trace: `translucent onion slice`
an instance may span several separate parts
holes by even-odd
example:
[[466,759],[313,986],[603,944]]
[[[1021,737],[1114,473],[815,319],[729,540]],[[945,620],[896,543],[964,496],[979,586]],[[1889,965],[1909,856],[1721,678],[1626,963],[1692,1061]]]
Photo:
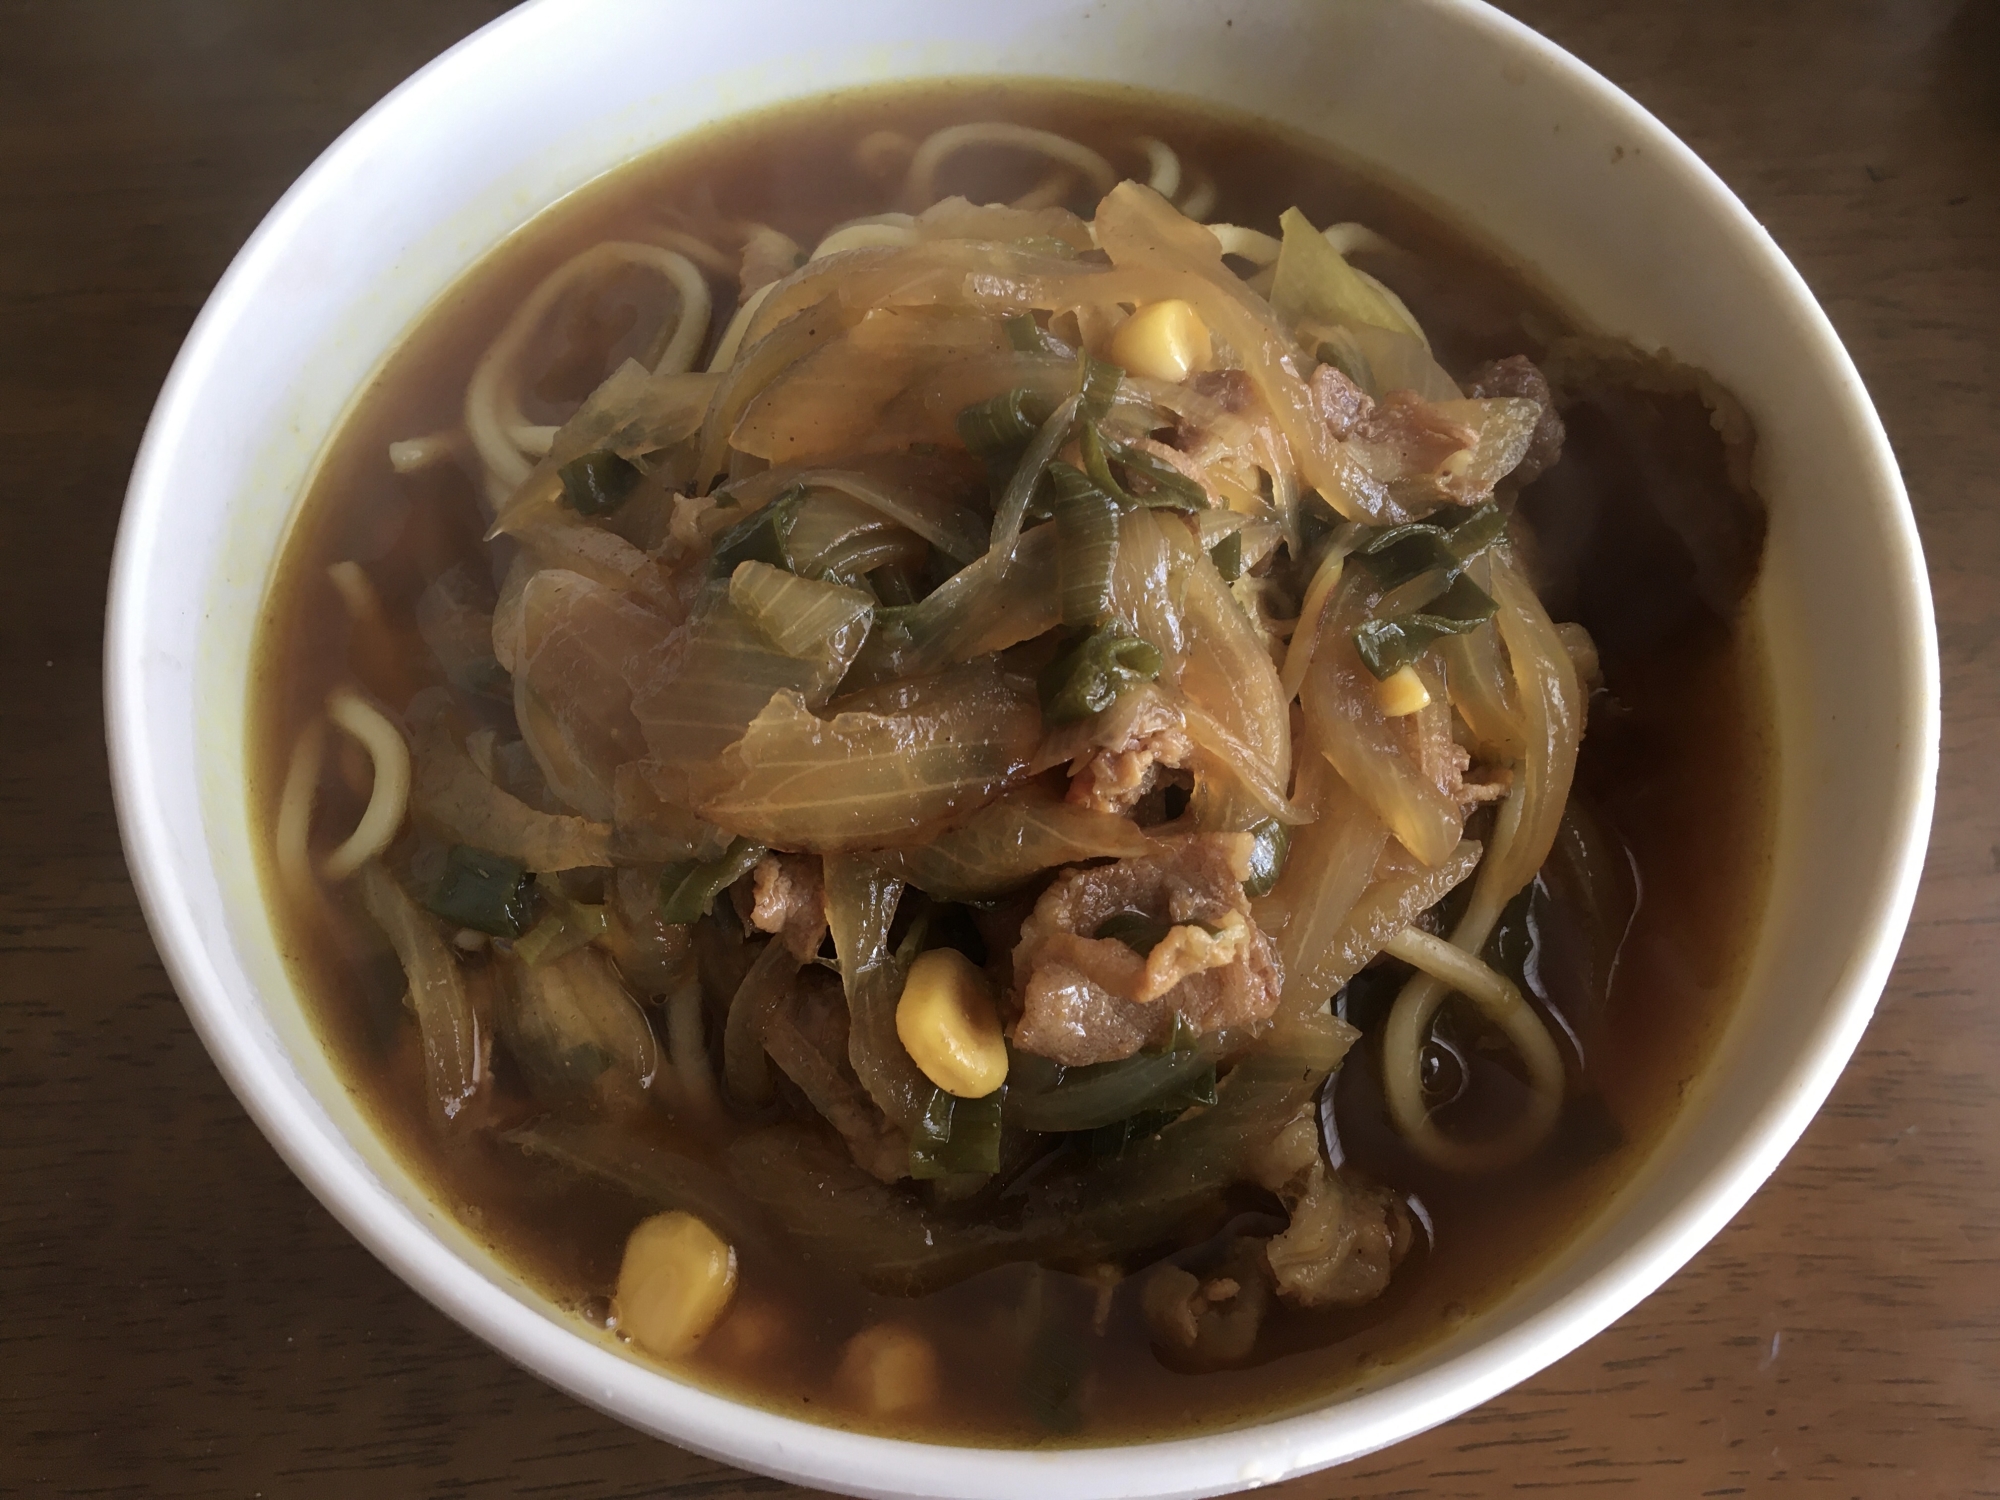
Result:
[[990,658],[917,683],[899,685],[884,711],[852,710],[818,719],[798,692],[778,692],[724,759],[732,783],[699,810],[716,825],[775,847],[831,851],[910,843],[936,835],[1023,778],[1040,737],[1040,714],[1031,682],[1004,674]]
[[455,1119],[485,1080],[488,1044],[465,978],[433,918],[420,910],[379,862],[371,860],[359,869],[358,882],[364,906],[394,947],[409,985],[408,998],[419,1027],[426,1080],[431,1101],[447,1121]]

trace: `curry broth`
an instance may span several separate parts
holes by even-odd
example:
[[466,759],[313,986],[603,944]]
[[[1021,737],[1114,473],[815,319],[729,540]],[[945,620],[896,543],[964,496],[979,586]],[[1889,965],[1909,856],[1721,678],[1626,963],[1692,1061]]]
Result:
[[[1325,1112],[1348,1156],[1417,1197],[1430,1229],[1375,1304],[1315,1313],[1274,1310],[1249,1367],[1198,1374],[1171,1371],[1153,1355],[1130,1285],[1108,1300],[1084,1277],[1012,1265],[918,1300],[884,1298],[809,1263],[745,1250],[734,1308],[683,1369],[706,1385],[773,1410],[836,1424],[873,1427],[835,1402],[829,1380],[843,1340],[872,1322],[910,1321],[934,1339],[943,1369],[941,1406],[898,1434],[982,1445],[1125,1441],[1239,1424],[1313,1403],[1412,1353],[1506,1293],[1563,1243],[1645,1159],[1720,1029],[1760,912],[1769,823],[1764,787],[1771,761],[1760,649],[1748,626],[1685,628],[1670,640],[1614,651],[1619,629],[1587,600],[1574,616],[1604,639],[1607,682],[1583,745],[1577,785],[1630,849],[1642,896],[1602,1015],[1577,1019],[1586,1105],[1565,1118],[1561,1140],[1520,1168],[1458,1179],[1417,1164],[1381,1124],[1374,1037],[1364,1037],[1334,1081]],[[346,557],[366,565],[408,658],[373,670],[428,681],[412,609],[426,582],[455,561],[481,560],[484,517],[471,473],[453,463],[399,477],[384,458],[388,443],[456,425],[470,367],[528,289],[581,246],[657,224],[662,207],[712,200],[721,215],[763,220],[808,245],[833,222],[895,206],[851,160],[856,139],[888,125],[912,135],[955,121],[1001,118],[1063,131],[1143,176],[1133,136],[1157,135],[1218,181],[1217,219],[1270,230],[1293,204],[1318,224],[1359,219],[1413,253],[1381,274],[1403,295],[1452,371],[1510,352],[1537,354],[1562,321],[1548,300],[1400,197],[1265,126],[1135,96],[981,82],[842,95],[731,123],[638,159],[554,206],[496,250],[429,310],[357,399],[322,459],[274,575],[252,683],[252,810],[270,828],[291,744],[333,686],[352,677],[347,620],[324,569]],[[345,1081],[403,1159],[460,1221],[559,1303],[601,1326],[626,1234],[645,1212],[625,1196],[531,1160],[487,1134],[438,1131],[427,1112],[415,1030],[400,1006],[401,969],[352,904],[326,910],[290,906],[269,880],[280,940]],[[1030,1416],[1009,1361],[1031,1291],[1068,1309],[1086,1354],[1082,1426],[1054,1433]],[[1037,173],[970,155],[948,174],[948,187],[979,199],[1021,192]],[[581,398],[610,366],[582,350],[563,355],[536,394],[556,405]],[[349,825],[365,799],[365,766],[357,760],[324,803],[327,826]],[[1571,490],[1618,485],[1616,453],[1565,458]],[[616,361],[634,330],[605,327]]]

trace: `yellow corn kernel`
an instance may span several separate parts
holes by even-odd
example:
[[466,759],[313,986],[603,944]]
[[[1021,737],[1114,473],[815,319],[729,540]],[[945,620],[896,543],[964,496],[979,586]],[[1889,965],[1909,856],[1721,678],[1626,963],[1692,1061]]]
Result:
[[656,1357],[675,1358],[691,1352],[715,1325],[729,1305],[737,1280],[736,1252],[701,1219],[679,1210],[642,1220],[628,1238],[618,1279],[615,1303],[618,1326],[637,1346]]
[[1376,691],[1379,706],[1384,714],[1390,717],[1399,717],[1414,713],[1427,706],[1431,700],[1428,688],[1413,667],[1405,666],[1377,684]]
[[768,1361],[788,1340],[791,1326],[783,1309],[772,1302],[738,1298],[732,1304],[726,1314],[703,1343],[704,1358],[742,1366]]
[[916,1331],[898,1324],[877,1324],[853,1336],[844,1347],[834,1378],[835,1390],[847,1404],[877,1418],[912,1414],[932,1404],[938,1387],[937,1357],[929,1341]]
[[1114,333],[1110,348],[1111,361],[1132,374],[1177,383],[1209,367],[1214,355],[1210,331],[1191,305],[1182,299],[1168,299],[1139,307]]
[[1003,1035],[990,991],[981,972],[957,950],[942,948],[924,952],[912,963],[896,1012],[897,1035],[915,1064],[935,1086],[960,1098],[981,1098],[995,1091],[1006,1079],[1008,1062]]

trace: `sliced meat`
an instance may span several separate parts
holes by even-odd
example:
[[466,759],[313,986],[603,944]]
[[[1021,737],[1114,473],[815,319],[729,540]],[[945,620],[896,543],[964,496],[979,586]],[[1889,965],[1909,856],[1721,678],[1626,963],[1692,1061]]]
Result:
[[1131,441],[1130,446],[1151,455],[1189,480],[1201,487],[1210,505],[1220,509],[1227,509],[1226,498],[1212,486],[1202,465],[1190,454],[1150,437],[1141,437]]
[[1321,364],[1314,370],[1309,383],[1309,391],[1314,408],[1336,437],[1345,440],[1353,433],[1358,422],[1373,406],[1373,400],[1341,371],[1331,364]]
[[1204,1277],[1171,1262],[1162,1262],[1147,1273],[1141,1287],[1141,1309],[1154,1345],[1171,1365],[1192,1369],[1211,1369],[1240,1364],[1250,1355],[1271,1301],[1271,1286],[1257,1239],[1236,1239],[1223,1263]]
[[1502,801],[1513,787],[1513,773],[1510,768],[1498,765],[1469,766],[1463,771],[1450,793],[1462,806],[1469,806]]
[[1465,807],[1500,800],[1512,786],[1512,771],[1500,766],[1483,767],[1472,777],[1472,754],[1452,737],[1452,713],[1442,702],[1434,702],[1405,719],[1414,738],[1417,758],[1425,778],[1434,784],[1445,797]]
[[739,296],[745,298],[763,286],[787,276],[804,262],[804,255],[799,245],[784,234],[764,226],[759,226],[751,232],[745,243],[739,271]]
[[820,862],[812,856],[784,853],[765,854],[754,867],[752,879],[753,902],[750,913],[750,924],[758,930],[778,935],[793,955],[804,962],[816,956],[828,927]]
[[1194,746],[1185,732],[1183,713],[1160,693],[1134,695],[1135,711],[1105,725],[1104,743],[1094,745],[1072,761],[1067,801],[1101,812],[1127,816],[1158,783],[1162,769],[1183,769],[1193,758]]
[[1257,1181],[1280,1197],[1291,1219],[1285,1231],[1265,1243],[1265,1257],[1279,1297],[1291,1305],[1307,1309],[1364,1304],[1380,1296],[1414,1238],[1407,1211],[1396,1196],[1352,1169],[1329,1170],[1322,1152],[1316,1111],[1308,1108],[1275,1137],[1257,1164]]
[[1196,393],[1212,401],[1226,412],[1239,414],[1252,408],[1258,400],[1254,382],[1248,372],[1240,369],[1222,369],[1197,373],[1187,384]]
[[1525,455],[1509,477],[1513,483],[1524,487],[1552,467],[1560,457],[1567,433],[1549,384],[1540,369],[1524,356],[1514,355],[1476,368],[1467,378],[1468,394],[1478,397],[1517,397],[1535,400],[1543,408]]
[[838,980],[822,969],[804,969],[765,1030],[765,1046],[769,1056],[843,1138],[857,1164],[881,1181],[892,1182],[909,1175],[909,1145],[906,1136],[892,1125],[865,1092],[849,1061],[847,1007]]
[[1412,476],[1435,474],[1447,460],[1478,445],[1479,433],[1412,391],[1401,389],[1388,392],[1380,401],[1373,400],[1336,367],[1324,363],[1314,369],[1309,388],[1315,409],[1337,437],[1376,450],[1370,466],[1378,472]]
[[1455,454],[1473,449],[1479,441],[1479,432],[1445,413],[1436,405],[1409,390],[1393,390],[1359,414],[1351,428],[1350,438],[1378,449],[1391,461],[1392,472],[1413,476],[1434,474]]
[[[1252,846],[1249,834],[1202,834],[1163,841],[1164,853],[1066,872],[1045,891],[1024,925],[1012,959],[1019,1016],[1010,1035],[1017,1047],[1071,1066],[1122,1059],[1171,1037],[1178,1017],[1199,1033],[1261,1025],[1276,1009],[1283,974],[1275,947],[1255,923],[1243,892]],[[1118,938],[1095,936],[1108,920],[1130,912],[1172,925],[1144,958]]]

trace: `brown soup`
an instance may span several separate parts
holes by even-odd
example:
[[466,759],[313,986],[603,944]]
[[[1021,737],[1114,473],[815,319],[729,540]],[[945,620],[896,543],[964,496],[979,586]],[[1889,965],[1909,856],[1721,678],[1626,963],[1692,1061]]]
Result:
[[[1513,901],[1488,959],[1519,977],[1562,1050],[1570,1085],[1553,1135],[1520,1164],[1470,1175],[1433,1167],[1400,1140],[1384,1108],[1379,1031],[1408,967],[1380,959],[1342,989],[1333,1009],[1364,1033],[1318,1099],[1329,1156],[1399,1195],[1410,1241],[1383,1294],[1361,1306],[1272,1307],[1249,1356],[1224,1369],[1161,1356],[1140,1304],[1136,1272],[1274,1215],[1269,1195],[1236,1190],[1126,1264],[999,1264],[918,1297],[891,1296],[781,1237],[738,1246],[739,1280],[727,1315],[676,1368],[710,1388],[787,1415],[932,1440],[997,1445],[1124,1442],[1263,1420],[1356,1387],[1500,1299],[1568,1241],[1653,1149],[1727,1015],[1763,900],[1771,752],[1760,648],[1740,607],[1762,540],[1740,461],[1709,418],[1728,401],[1691,378],[1560,339],[1567,326],[1552,299],[1393,192],[1269,127],[1145,97],[982,82],[842,95],[731,123],[634,161],[548,210],[488,256],[425,315],[357,399],[321,461],[275,574],[255,668],[251,800],[259,824],[273,830],[293,746],[336,686],[357,681],[393,715],[444,676],[419,624],[419,597],[452,567],[498,585],[509,544],[489,548],[478,461],[462,443],[443,461],[396,473],[389,444],[458,428],[472,369],[514,310],[550,271],[595,241],[656,241],[662,228],[756,221],[809,250],[833,224],[898,207],[896,182],[857,163],[856,143],[881,130],[917,139],[953,122],[1003,120],[1062,133],[1144,180],[1143,136],[1168,142],[1183,164],[1181,198],[1212,181],[1211,219],[1272,233],[1294,205],[1316,225],[1359,220],[1401,249],[1356,257],[1402,297],[1455,377],[1486,360],[1523,353],[1550,366],[1569,431],[1562,461],[1514,498],[1516,544],[1552,616],[1586,626],[1603,665],[1577,767],[1575,803],[1598,860],[1594,917],[1556,872]],[[585,1324],[604,1329],[628,1231],[660,1206],[522,1149],[505,1137],[541,1107],[500,1046],[480,1105],[447,1125],[427,1103],[423,1060],[397,960],[347,890],[298,899],[274,873],[267,884],[294,973],[344,1077],[403,1160],[465,1226]],[[533,423],[558,424],[627,356],[647,354],[664,294],[631,276],[544,337],[522,411]],[[883,1322],[915,1329],[935,1352],[935,1393],[909,1410],[864,1410],[835,1374],[850,1338]],[[1449,1007],[1425,1058],[1426,1086],[1463,1098],[1437,1106],[1467,1130],[1506,1107],[1513,1075],[1481,1026]],[[953,157],[940,181],[979,202],[1013,199],[1043,181],[1042,160],[994,148]],[[627,1128],[722,1169],[728,1140],[801,1103],[782,1087],[776,1103],[703,1134],[654,1109]],[[336,736],[313,827],[350,828],[368,799],[368,761]],[[361,623],[327,573],[348,559],[365,569],[379,615]],[[735,282],[716,271],[710,349],[730,319]],[[718,1057],[728,994],[706,996],[707,1045]],[[906,1183],[891,1190],[955,1213],[936,1188]],[[667,1036],[656,996],[641,995],[653,1030]],[[1072,179],[1071,206],[1088,216],[1093,195]],[[471,969],[496,962],[489,946],[460,956]],[[710,923],[735,920],[726,895]]]

